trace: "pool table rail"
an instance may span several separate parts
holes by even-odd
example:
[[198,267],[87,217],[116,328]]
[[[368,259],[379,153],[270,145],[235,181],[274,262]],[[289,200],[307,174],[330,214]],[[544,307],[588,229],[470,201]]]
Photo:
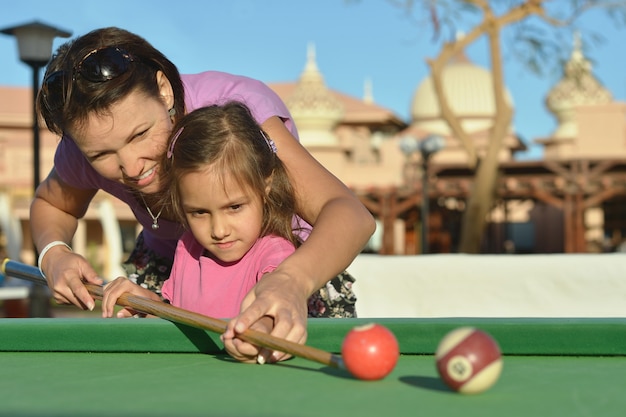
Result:
[[[626,356],[626,319],[614,318],[546,318],[429,318],[425,319],[391,318],[371,319],[310,319],[308,327],[308,345],[333,353],[339,353],[346,333],[354,326],[374,321],[387,326],[396,334],[402,354],[432,355],[440,340],[449,331],[460,326],[474,326],[489,332],[498,342],[505,355],[620,356]],[[42,318],[23,319],[0,319],[0,351],[91,352],[122,352],[223,353],[223,348],[218,334],[161,319]]]

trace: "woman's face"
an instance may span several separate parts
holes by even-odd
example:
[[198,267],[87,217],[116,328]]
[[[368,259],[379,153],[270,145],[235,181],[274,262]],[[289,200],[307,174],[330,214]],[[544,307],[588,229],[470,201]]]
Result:
[[69,133],[95,170],[106,178],[129,186],[147,194],[159,191],[160,185],[158,172],[161,158],[166,150],[168,138],[172,129],[172,124],[166,103],[136,91],[110,107],[110,111],[103,114],[92,113],[81,126]]

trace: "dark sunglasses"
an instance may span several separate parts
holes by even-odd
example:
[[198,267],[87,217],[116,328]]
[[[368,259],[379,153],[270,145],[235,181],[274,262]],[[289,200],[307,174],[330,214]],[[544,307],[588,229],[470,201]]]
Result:
[[69,79],[65,71],[56,71],[44,78],[42,85],[42,91],[47,107],[51,110],[61,107],[69,95],[68,89],[78,76],[90,82],[99,83],[108,81],[116,78],[127,72],[130,67],[131,62],[135,61],[134,57],[123,49],[116,47],[107,47],[90,51],[72,70],[71,79]]

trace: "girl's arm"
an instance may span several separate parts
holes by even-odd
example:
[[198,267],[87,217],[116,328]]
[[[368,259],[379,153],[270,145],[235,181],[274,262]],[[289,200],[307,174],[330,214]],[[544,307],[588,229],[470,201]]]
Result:
[[[102,301],[102,318],[112,317],[115,310],[115,306],[117,301],[122,294],[127,293],[157,301],[162,301],[160,296],[149,290],[144,288],[125,277],[120,277],[110,282],[104,287]],[[134,316],[138,312],[126,307],[117,312],[116,318],[126,318]],[[147,317],[154,317],[150,315]]]

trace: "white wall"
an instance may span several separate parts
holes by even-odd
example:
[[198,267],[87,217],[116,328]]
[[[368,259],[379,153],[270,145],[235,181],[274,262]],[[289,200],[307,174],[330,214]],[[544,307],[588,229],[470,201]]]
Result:
[[361,317],[593,317],[626,317],[626,253],[607,254],[498,255],[478,255],[448,254],[404,256],[360,255],[347,270],[357,279],[353,289],[357,296],[357,314]]

